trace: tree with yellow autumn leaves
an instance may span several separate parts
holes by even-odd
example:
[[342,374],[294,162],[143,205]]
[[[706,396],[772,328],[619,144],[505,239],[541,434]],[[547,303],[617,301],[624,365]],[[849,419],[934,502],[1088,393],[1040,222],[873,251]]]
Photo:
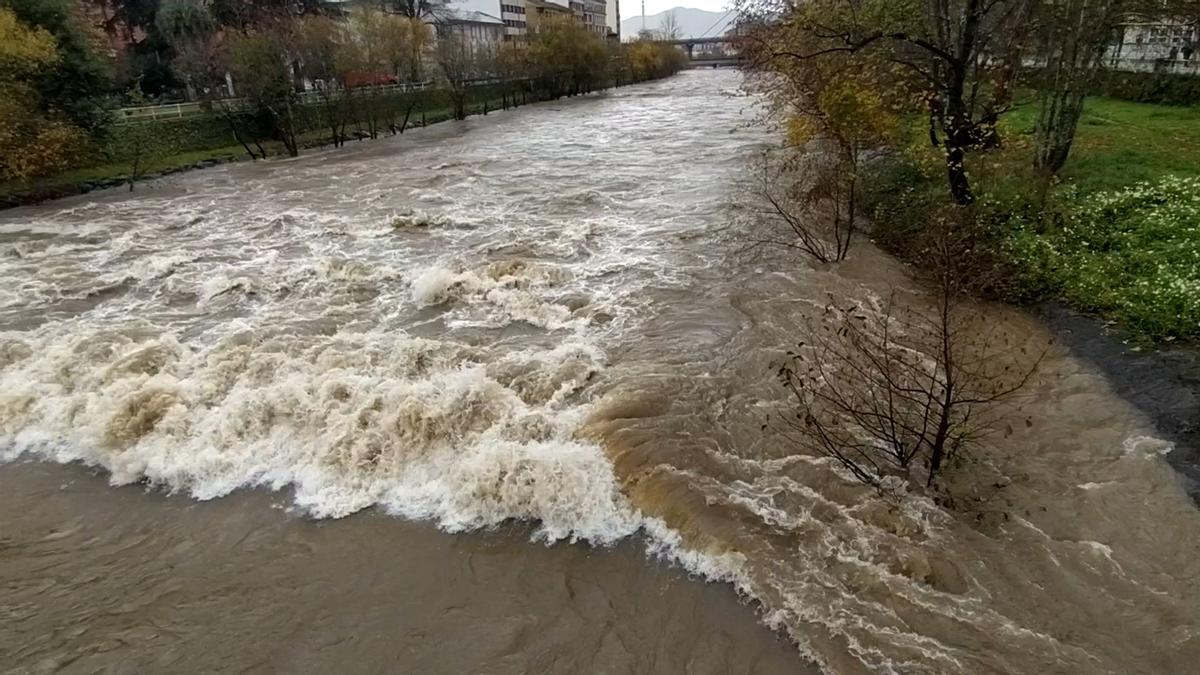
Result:
[[36,86],[37,78],[45,77],[59,61],[57,43],[50,31],[23,23],[10,8],[0,8],[0,180],[25,179],[65,168],[87,142],[87,135],[63,113],[45,105]]

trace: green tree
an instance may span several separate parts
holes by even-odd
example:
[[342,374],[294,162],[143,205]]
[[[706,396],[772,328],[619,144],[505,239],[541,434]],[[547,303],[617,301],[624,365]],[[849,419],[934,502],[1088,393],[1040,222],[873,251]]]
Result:
[[394,133],[405,126],[415,104],[411,99],[402,123],[396,125],[395,91],[381,89],[380,85],[406,78],[415,70],[420,70],[419,52],[414,52],[414,45],[420,48],[426,44],[427,34],[424,24],[399,15],[386,13],[366,7],[357,7],[351,11],[345,33],[346,38],[337,59],[344,86],[354,105],[356,119],[366,123],[366,135],[375,139],[385,127]]
[[1034,80],[1038,93],[1039,112],[1036,126],[1034,167],[1046,187],[1064,166],[1070,154],[1086,97],[1091,91],[1103,68],[1103,57],[1119,24],[1136,15],[1141,20],[1200,21],[1200,3],[1193,0],[1036,0],[1033,51],[1043,65]]
[[926,107],[930,122],[930,142],[943,150],[949,193],[960,206],[972,203],[975,199],[966,165],[967,152],[994,146],[999,142],[996,126],[1000,115],[1009,109],[1027,38],[1035,0],[812,0],[781,8],[772,0],[744,0],[739,5],[745,15],[760,18],[761,27],[743,39],[755,67],[771,71],[832,58],[850,58],[861,64],[861,72],[872,72],[874,83],[891,80],[890,89],[899,89],[908,82],[921,95],[910,99]]
[[174,56],[171,66],[184,82],[190,94],[205,103],[213,113],[225,121],[234,139],[252,160],[266,157],[266,153],[254,135],[254,129],[245,123],[247,117],[237,104],[230,100],[231,92],[228,87],[229,58],[215,19],[200,0],[166,0],[157,15],[157,29],[170,43]]
[[60,60],[56,40],[49,30],[23,23],[11,9],[0,8],[0,180],[25,179],[63,169],[78,158],[86,144],[86,135],[66,115],[46,108],[40,98],[37,82],[55,72]]
[[524,45],[510,42],[501,45],[496,54],[496,67],[497,75],[505,81],[502,94],[504,107],[516,106],[524,102],[523,99],[531,72],[531,66],[528,50]]
[[454,119],[459,120],[467,119],[466,100],[471,80],[479,76],[488,56],[461,33],[452,29],[447,29],[437,38],[436,59],[444,82],[451,99]]
[[586,93],[605,81],[608,73],[607,51],[603,40],[570,16],[549,16],[540,20],[530,38],[529,57],[533,73],[540,88],[552,97]]
[[207,7],[220,26],[242,31],[260,29],[276,22],[299,16],[319,14],[325,13],[331,4],[325,0],[209,0]]
[[102,134],[109,119],[110,98],[112,83],[110,66],[95,50],[84,25],[76,19],[74,3],[69,0],[0,0],[0,8],[8,8],[18,20],[28,26],[42,29],[52,35],[56,43],[57,59],[31,83],[36,91],[37,106],[45,113],[61,111],[72,124],[92,135]]
[[[121,136],[125,150],[130,158],[130,172],[128,181],[129,191],[134,191],[136,184],[145,177],[147,170],[157,160],[169,155],[173,150],[171,139],[165,137],[155,125],[142,122],[131,122]],[[127,94],[127,98],[133,106],[142,106],[150,104],[143,92],[135,86]]]
[[624,50],[624,58],[616,63],[627,66],[629,77],[636,82],[665,77],[678,72],[686,65],[686,58],[681,50],[658,41],[649,36],[643,36],[628,45]]
[[292,55],[298,64],[301,76],[314,85],[321,107],[323,120],[329,128],[331,141],[336,148],[345,142],[345,129],[349,114],[348,89],[344,86],[340,58],[345,49],[344,31],[341,25],[327,17],[309,16],[297,20],[292,31]]
[[295,115],[295,93],[290,59],[282,38],[278,33],[265,31],[252,34],[236,34],[229,40],[226,65],[233,78],[237,92],[255,110],[268,121],[274,136],[283,143],[288,155],[294,157],[299,155],[298,132]]

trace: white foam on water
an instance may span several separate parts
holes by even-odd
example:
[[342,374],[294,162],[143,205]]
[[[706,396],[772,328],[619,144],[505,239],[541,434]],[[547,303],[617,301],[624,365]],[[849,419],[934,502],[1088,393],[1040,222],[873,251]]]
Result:
[[547,350],[526,350],[495,356],[484,350],[447,341],[384,335],[338,335],[310,346],[264,341],[243,333],[204,351],[191,347],[168,335],[140,341],[118,335],[80,334],[43,342],[13,337],[4,343],[7,366],[0,376],[0,422],[4,461],[26,454],[60,462],[80,461],[107,469],[114,485],[143,481],[205,500],[245,486],[292,487],[298,508],[315,517],[341,517],[376,504],[405,517],[433,520],[449,532],[492,526],[511,519],[538,522],[537,535],[546,540],[581,539],[604,545],[635,532],[641,522],[619,491],[610,464],[599,447],[572,438],[587,407],[569,400],[602,365],[603,353],[588,344],[564,343]]
[[1137,457],[1144,459],[1151,459],[1164,456],[1171,453],[1174,449],[1174,445],[1168,441],[1145,435],[1137,435],[1124,439],[1123,444],[1123,451],[1126,456]]

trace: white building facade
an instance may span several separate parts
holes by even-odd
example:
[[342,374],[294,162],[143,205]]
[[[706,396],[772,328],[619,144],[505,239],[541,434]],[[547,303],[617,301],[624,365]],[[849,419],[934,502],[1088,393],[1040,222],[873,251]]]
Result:
[[1200,74],[1200,22],[1176,21],[1139,21],[1134,19],[1121,26],[1117,39],[1107,51],[1107,65],[1117,70],[1190,74]]

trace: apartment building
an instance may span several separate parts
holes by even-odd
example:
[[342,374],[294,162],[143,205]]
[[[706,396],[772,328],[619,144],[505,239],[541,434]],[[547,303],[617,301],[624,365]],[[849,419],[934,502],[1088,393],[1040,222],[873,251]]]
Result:
[[606,0],[584,0],[582,3],[582,15],[583,23],[588,30],[602,38],[606,37],[608,32],[607,9],[607,5]]
[[505,41],[524,40],[528,29],[527,7],[526,0],[501,0],[499,5],[501,17],[505,27]]
[[[499,23],[500,38],[504,41],[517,41],[524,40],[527,32],[527,13],[526,0],[449,0],[432,12],[448,12],[453,15],[470,16],[478,18],[480,15],[494,19]],[[487,29],[490,38],[494,29]]]
[[527,13],[527,30],[531,32],[535,30],[538,24],[547,17],[556,16],[571,16],[572,12],[567,6],[548,0],[525,0]]
[[602,38],[606,37],[609,31],[607,20],[607,4],[605,0],[525,0],[526,20],[530,26],[536,25],[538,19],[551,15],[573,16],[575,20],[586,27],[588,31],[593,33]]

